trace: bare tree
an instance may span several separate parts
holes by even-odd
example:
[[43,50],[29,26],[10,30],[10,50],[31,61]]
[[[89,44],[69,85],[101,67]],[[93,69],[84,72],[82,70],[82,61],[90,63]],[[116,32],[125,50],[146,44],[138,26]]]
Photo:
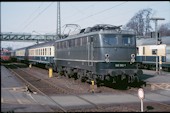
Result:
[[142,36],[146,36],[152,29],[152,28],[150,24],[150,17],[152,13],[152,9],[150,8],[146,9],[144,9],[137,12],[130,20],[126,25],[127,29],[132,29],[138,34],[136,35]]
[[169,23],[163,24],[159,27],[158,32],[159,32],[161,36],[170,36],[170,21]]

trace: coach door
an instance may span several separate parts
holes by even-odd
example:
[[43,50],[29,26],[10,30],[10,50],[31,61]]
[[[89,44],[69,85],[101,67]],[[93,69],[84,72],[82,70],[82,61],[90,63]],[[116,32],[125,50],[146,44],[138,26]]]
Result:
[[89,36],[91,37],[88,37],[88,66],[93,66],[93,36]]

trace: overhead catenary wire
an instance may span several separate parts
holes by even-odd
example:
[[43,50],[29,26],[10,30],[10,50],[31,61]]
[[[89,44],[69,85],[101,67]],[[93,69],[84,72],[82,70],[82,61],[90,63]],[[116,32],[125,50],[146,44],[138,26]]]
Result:
[[31,14],[19,27],[23,25],[23,24],[27,22],[32,18],[30,17],[34,17],[33,16],[41,7],[43,3],[42,1],[41,3]]
[[[84,15],[85,13],[83,9],[83,11],[76,8],[76,9],[80,14]],[[101,23],[104,23],[94,18],[93,19],[91,18],[93,20],[97,21]],[[87,9],[86,7],[86,10],[91,7],[95,5],[94,4],[90,5]]]
[[35,18],[36,19],[45,11],[55,2],[50,3],[44,10],[43,10],[35,17],[21,30],[25,30],[34,20],[35,22]]
[[112,9],[119,6],[124,4],[128,2],[128,1],[121,3],[112,7],[106,9],[98,12],[90,15],[86,17],[80,19],[73,22],[71,23],[74,23],[84,20],[88,18],[102,13]]

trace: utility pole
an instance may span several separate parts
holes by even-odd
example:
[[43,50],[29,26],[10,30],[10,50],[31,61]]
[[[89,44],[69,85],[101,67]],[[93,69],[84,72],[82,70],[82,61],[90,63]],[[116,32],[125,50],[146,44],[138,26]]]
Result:
[[[163,18],[151,18],[149,19],[155,21],[155,33],[156,41],[156,45],[158,45],[158,36],[157,25],[157,21],[160,20],[166,20]],[[156,55],[156,73],[159,74],[158,71],[158,57],[157,53],[158,55],[158,50],[157,48]]]
[[59,38],[61,38],[61,23],[60,10],[60,2],[57,2],[57,24],[56,35],[56,39]]

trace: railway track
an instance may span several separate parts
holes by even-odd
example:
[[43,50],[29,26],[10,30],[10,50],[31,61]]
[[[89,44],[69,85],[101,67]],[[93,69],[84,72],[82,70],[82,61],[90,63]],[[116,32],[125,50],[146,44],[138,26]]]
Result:
[[[10,68],[8,67],[9,70],[19,78],[26,83],[24,84],[26,85],[28,90],[32,92],[38,92],[42,95],[46,97],[57,105],[57,108],[60,108],[56,110],[58,110],[62,112],[67,112],[67,110],[53,100],[47,93],[48,92],[47,89],[51,91],[51,90],[54,91],[49,93],[52,94],[50,93],[54,94],[52,93],[58,93],[58,88],[57,91],[55,87],[55,89],[45,82],[44,82],[37,78],[27,73],[26,73],[21,69],[17,70],[19,69],[10,69],[11,67]],[[19,68],[15,65],[12,65],[13,68]]]
[[[59,87],[52,84],[48,81],[43,79],[38,78],[30,74],[24,70],[20,68],[19,69],[16,65],[12,65],[12,68],[16,68],[14,69],[10,69],[11,67],[10,68],[8,67],[9,70],[18,77],[25,82],[25,84],[29,90],[29,91],[34,92],[38,92],[38,93],[43,95],[49,99],[53,102],[59,107],[61,111],[66,112],[67,112],[67,109],[66,109],[60,105],[50,97],[50,96],[58,94],[67,94],[75,96],[89,103],[96,109],[100,109],[101,108],[97,105],[79,96],[74,94],[69,90],[64,89]],[[57,110],[58,112],[58,109]]]

